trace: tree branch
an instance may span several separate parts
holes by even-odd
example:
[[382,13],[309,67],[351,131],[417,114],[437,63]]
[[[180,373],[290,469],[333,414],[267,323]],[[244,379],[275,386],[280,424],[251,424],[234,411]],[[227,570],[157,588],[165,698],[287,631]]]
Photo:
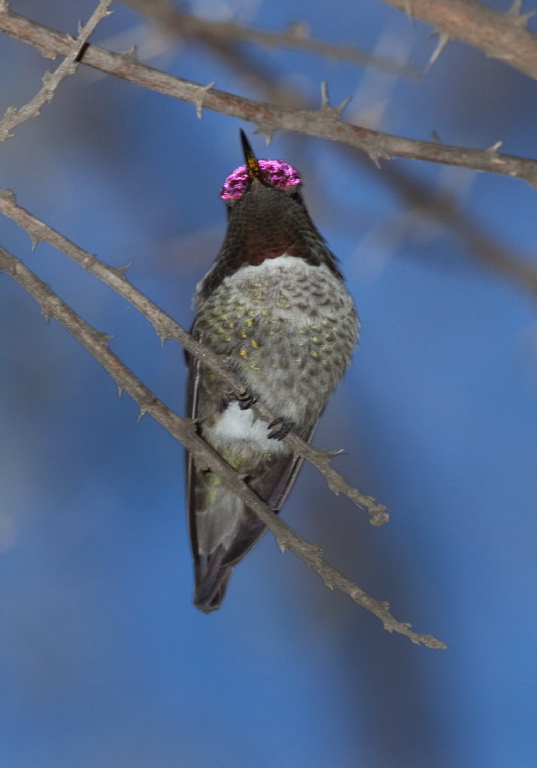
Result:
[[435,192],[426,185],[411,176],[392,166],[388,170],[386,178],[392,187],[408,205],[410,210],[415,209],[424,215],[439,222],[453,234],[461,239],[469,249],[472,256],[480,263],[503,276],[516,286],[525,290],[535,301],[537,298],[537,268],[534,261],[527,260],[517,255],[513,247],[501,244],[501,239],[497,234],[489,233],[466,214],[464,207],[458,204],[454,197],[445,191]]
[[421,635],[411,631],[409,624],[398,622],[391,614],[387,603],[375,600],[333,567],[324,558],[321,548],[304,540],[280,518],[252,491],[239,474],[226,463],[197,433],[196,426],[192,420],[181,418],[155,397],[109,348],[110,337],[89,325],[64,302],[42,281],[20,261],[0,247],[0,268],[29,293],[38,303],[45,318],[55,317],[90,353],[105,369],[115,381],[120,389],[125,391],[139,404],[141,414],[148,413],[195,456],[198,466],[209,469],[217,474],[229,489],[242,499],[274,534],[281,550],[290,549],[321,577],[327,587],[341,591],[380,620],[387,631],[399,633],[407,637],[414,643],[437,649],[447,648],[444,643],[429,635]]
[[214,21],[185,13],[168,0],[122,0],[123,4],[129,6],[148,18],[156,22],[166,34],[171,33],[180,38],[193,38],[218,49],[222,43],[252,42],[268,47],[298,50],[330,58],[339,61],[347,61],[362,66],[371,66],[387,73],[416,78],[420,74],[415,67],[405,64],[399,64],[390,58],[373,54],[353,45],[337,45],[313,39],[309,35],[309,28],[303,24],[293,25],[284,32],[271,32],[244,26],[232,21]]
[[[14,221],[29,233],[33,246],[40,242],[48,242],[71,258],[126,299],[148,319],[161,341],[172,339],[180,344],[213,371],[238,395],[244,394],[244,385],[220,357],[195,340],[169,316],[132,285],[125,276],[125,269],[113,268],[86,252],[62,235],[46,225],[17,204],[14,194],[8,190],[0,190],[0,212]],[[325,478],[330,489],[337,495],[341,493],[368,512],[371,524],[378,526],[388,521],[389,517],[385,506],[377,504],[373,498],[362,494],[350,485],[331,467],[330,462],[338,453],[314,448],[292,432],[283,439],[293,453],[309,461]],[[273,414],[264,404],[257,402],[252,408],[256,415],[269,424],[280,414]]]
[[489,57],[498,59],[535,79],[537,78],[537,36],[525,28],[528,20],[534,13],[520,14],[521,0],[514,0],[511,10],[505,14],[499,13],[474,0],[384,0],[384,2],[408,14],[432,25],[446,42],[450,39],[458,39],[481,50]]
[[[39,92],[25,105],[19,108],[9,107],[0,123],[0,142],[12,137],[11,129],[24,122],[39,115],[43,105],[52,100],[59,85],[68,76],[74,74],[78,65],[78,59],[87,41],[97,25],[105,16],[109,15],[108,7],[113,0],[100,0],[98,6],[85,26],[79,29],[79,35],[77,39],[70,38],[70,49],[64,60],[53,73],[47,71],[43,77],[43,85]],[[0,14],[7,6],[0,4]]]
[[[392,164],[384,170],[383,177],[408,205],[426,216],[439,222],[465,242],[474,258],[485,266],[499,273],[537,298],[537,269],[532,263],[517,256],[510,247],[500,245],[497,237],[491,235],[470,218],[447,191],[436,191]],[[176,9],[169,0],[122,0],[123,4],[130,6],[157,23],[165,34],[171,32],[182,38],[194,36],[220,54],[220,41],[249,40],[270,46],[285,45],[288,35],[292,41],[297,33],[292,30],[285,35],[248,29],[232,22],[222,23],[187,15]],[[299,39],[312,47],[303,46],[305,50],[336,58],[344,58],[346,49],[335,46],[333,51],[323,43],[306,38]],[[362,155],[358,155],[349,147],[341,147],[347,156],[364,166]],[[274,89],[266,76],[258,79],[258,86],[273,95]],[[429,65],[435,60],[449,39],[442,34]],[[285,92],[295,106],[301,103],[302,97],[298,91]],[[240,60],[242,76],[251,72],[250,62]],[[513,13],[521,12],[515,3],[508,17],[511,24]],[[358,50],[357,64],[363,52]]]
[[[203,107],[252,122],[268,135],[279,129],[284,129],[344,143],[364,151],[375,161],[393,156],[398,156],[491,172],[525,180],[537,187],[537,161],[498,153],[497,146],[484,150],[475,150],[398,137],[342,122],[340,118],[341,107],[330,107],[325,98],[318,111],[300,110],[276,106],[223,92],[178,78],[142,64],[130,54],[117,54],[87,43],[82,59],[83,63],[146,88],[193,104],[200,115]],[[68,54],[70,37],[9,12],[5,6],[0,6],[0,30],[39,49],[44,56],[51,57]]]
[[[455,196],[444,189],[436,189],[430,184],[419,179],[392,163],[382,174],[383,181],[407,204],[409,215],[415,210],[432,221],[436,221],[461,240],[475,260],[506,278],[514,285],[526,291],[535,301],[537,297],[537,267],[534,260],[527,259],[516,253],[516,248],[510,244],[502,244],[500,235],[480,225],[466,213],[464,206],[458,202]],[[352,149],[342,147],[343,155],[348,162],[352,161],[361,170],[374,171],[361,155],[357,155]]]

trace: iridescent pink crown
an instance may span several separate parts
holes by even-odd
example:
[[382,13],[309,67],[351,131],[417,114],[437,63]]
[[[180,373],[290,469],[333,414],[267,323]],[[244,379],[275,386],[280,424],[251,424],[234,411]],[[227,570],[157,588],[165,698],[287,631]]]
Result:
[[[295,186],[301,184],[302,180],[298,172],[290,165],[284,161],[274,160],[258,160],[259,166],[263,173],[263,178],[271,185],[279,189],[283,189],[289,186]],[[246,189],[249,177],[246,165],[242,165],[233,171],[226,179],[220,195],[223,200],[232,200],[240,198]]]

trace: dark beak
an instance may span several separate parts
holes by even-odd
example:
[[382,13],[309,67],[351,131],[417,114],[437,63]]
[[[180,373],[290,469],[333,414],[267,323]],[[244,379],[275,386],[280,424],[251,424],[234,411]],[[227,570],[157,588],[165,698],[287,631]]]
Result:
[[254,154],[250,144],[242,128],[240,131],[242,147],[248,172],[249,178],[252,180],[261,180],[261,170],[257,159]]

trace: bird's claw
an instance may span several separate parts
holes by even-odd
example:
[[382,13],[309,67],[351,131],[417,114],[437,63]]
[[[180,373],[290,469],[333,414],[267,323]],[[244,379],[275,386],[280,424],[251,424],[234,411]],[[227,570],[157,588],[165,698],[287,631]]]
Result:
[[247,410],[257,401],[255,397],[251,394],[245,390],[245,391],[237,395],[237,400],[240,410]]
[[268,439],[275,439],[280,440],[284,439],[295,425],[293,421],[286,421],[283,417],[279,417],[269,424],[268,429],[271,430],[268,435]]

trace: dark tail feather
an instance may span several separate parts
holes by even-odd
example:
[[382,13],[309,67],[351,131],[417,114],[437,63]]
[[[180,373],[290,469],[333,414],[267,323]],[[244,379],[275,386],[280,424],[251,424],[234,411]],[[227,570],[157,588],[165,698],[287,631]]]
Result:
[[222,564],[226,554],[221,544],[216,551],[209,556],[203,556],[196,565],[195,574],[195,586],[193,602],[198,609],[205,613],[211,613],[219,608],[225,595],[227,587],[233,568]]
[[[223,601],[233,568],[255,545],[266,530],[264,525],[256,515],[244,505],[242,501],[218,481],[214,481],[214,473],[197,471],[191,459],[190,471],[189,514],[189,524],[194,560],[195,578],[194,605],[204,613],[210,613],[218,609]],[[302,461],[286,454],[277,463],[258,475],[251,483],[252,489],[276,511],[280,509],[293,483]]]
[[244,510],[244,514],[250,517],[249,521],[242,527],[227,550],[221,543],[214,552],[199,558],[195,565],[195,586],[193,602],[196,607],[205,613],[209,613],[218,609],[222,602],[235,564],[241,560],[257,542],[265,531],[265,527],[255,515],[248,510]]

